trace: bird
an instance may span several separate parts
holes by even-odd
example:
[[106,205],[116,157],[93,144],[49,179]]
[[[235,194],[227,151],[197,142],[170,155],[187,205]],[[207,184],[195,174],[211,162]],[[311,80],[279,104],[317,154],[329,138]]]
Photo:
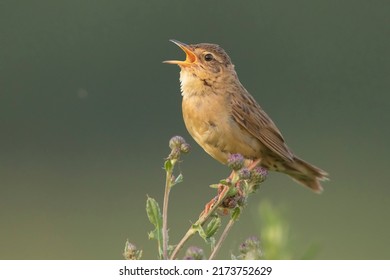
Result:
[[180,69],[180,83],[182,99],[182,112],[185,125],[189,133],[200,146],[212,157],[223,164],[227,164],[230,155],[241,154],[246,160],[271,171],[280,172],[289,175],[292,179],[318,193],[323,191],[320,181],[328,180],[328,173],[321,169],[297,157],[287,145],[280,131],[272,120],[241,83],[235,70],[234,65],[225,50],[218,45],[209,43],[186,44],[176,40],[170,40],[184,51],[186,57],[185,61],[175,60],[167,60],[162,62],[178,65]]

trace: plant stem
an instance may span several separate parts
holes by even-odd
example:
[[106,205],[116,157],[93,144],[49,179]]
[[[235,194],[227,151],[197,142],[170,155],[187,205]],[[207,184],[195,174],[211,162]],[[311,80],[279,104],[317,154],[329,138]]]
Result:
[[[186,242],[197,232],[196,225],[200,225],[201,226],[208,220],[221,204],[228,195],[230,191],[225,191],[222,197],[219,197],[219,199],[209,210],[205,215],[204,211],[203,211],[200,216],[198,220],[192,225],[191,226],[184,236],[177,245],[174,250],[170,258],[172,260],[176,259],[176,257],[179,252]],[[224,186],[225,188],[229,188],[228,186]]]
[[234,224],[236,220],[236,219],[231,218],[225,228],[219,239],[212,252],[209,258],[209,260],[213,260],[219,251],[223,242],[226,238],[231,229]]
[[170,190],[171,187],[172,169],[166,171],[166,178],[164,195],[163,208],[163,215],[162,213],[163,221],[162,229],[163,247],[163,259],[167,260],[169,258],[168,253],[168,206]]

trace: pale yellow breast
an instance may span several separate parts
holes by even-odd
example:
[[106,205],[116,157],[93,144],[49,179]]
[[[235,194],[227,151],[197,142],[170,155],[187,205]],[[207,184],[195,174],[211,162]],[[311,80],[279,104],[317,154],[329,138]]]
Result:
[[183,100],[182,107],[184,121],[187,129],[196,142],[208,153],[214,158],[225,164],[230,153],[239,153],[248,158],[256,158],[260,151],[261,145],[258,140],[240,127],[231,117],[230,97],[220,92],[216,94],[210,86],[206,86],[198,79],[187,76],[183,78],[182,74],[181,79]]

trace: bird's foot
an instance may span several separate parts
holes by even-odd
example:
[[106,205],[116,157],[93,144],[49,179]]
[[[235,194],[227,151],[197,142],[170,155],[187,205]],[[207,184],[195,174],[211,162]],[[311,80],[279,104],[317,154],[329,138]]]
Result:
[[251,170],[255,168],[257,166],[258,166],[261,161],[261,159],[258,159],[254,160],[249,164],[248,169]]

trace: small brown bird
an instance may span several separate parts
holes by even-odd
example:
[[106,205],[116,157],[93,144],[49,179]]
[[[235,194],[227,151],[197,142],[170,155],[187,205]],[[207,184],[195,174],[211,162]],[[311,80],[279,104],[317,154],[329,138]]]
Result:
[[182,103],[183,118],[187,129],[196,142],[211,156],[225,165],[231,154],[240,154],[248,160],[255,162],[269,170],[285,173],[300,183],[316,192],[321,192],[322,188],[319,181],[328,179],[328,173],[296,157],[287,146],[279,130],[271,119],[244,87],[240,82],[230,58],[222,48],[214,44],[204,43],[188,45],[175,40],[171,40],[185,52],[186,56],[185,61],[170,60],[163,63],[176,64],[181,68],[180,76],[181,90],[183,98]]

